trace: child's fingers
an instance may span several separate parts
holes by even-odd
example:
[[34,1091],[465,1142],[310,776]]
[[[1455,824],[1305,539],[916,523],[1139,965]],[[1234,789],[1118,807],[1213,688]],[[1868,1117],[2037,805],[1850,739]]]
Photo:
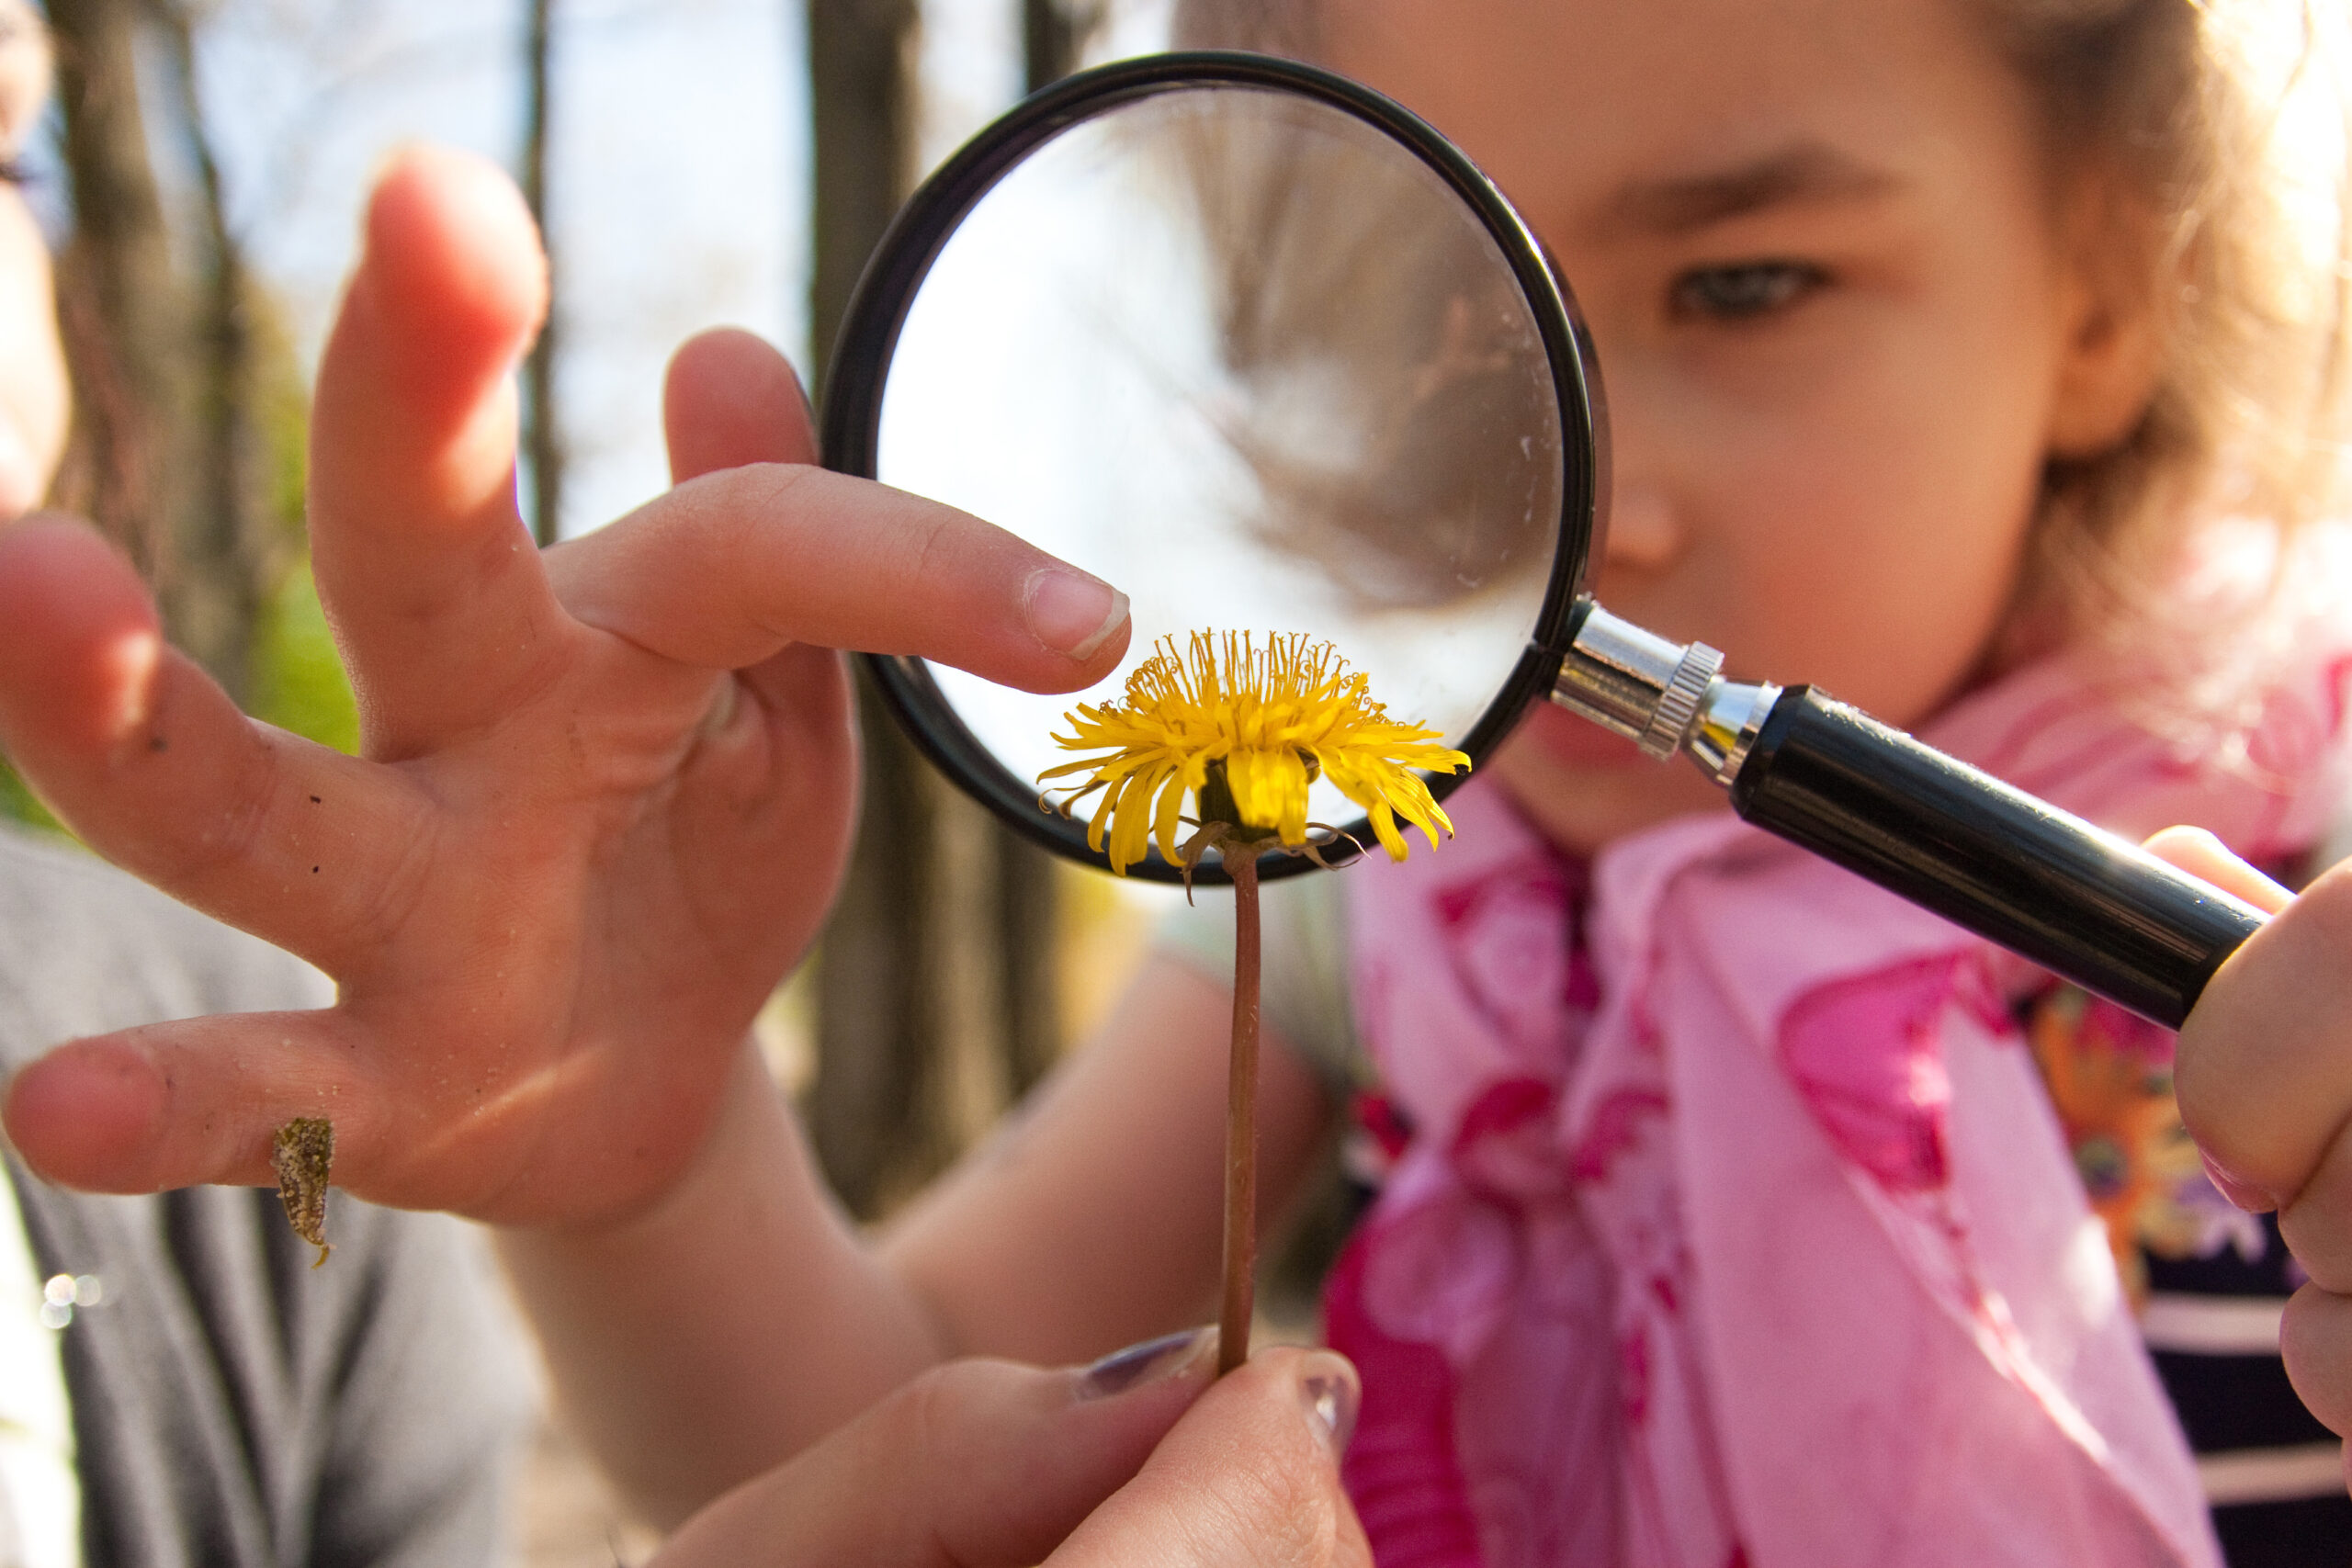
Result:
[[336,1130],[336,1175],[367,1170],[384,1150],[384,1104],[368,1090],[365,1054],[350,1048],[347,1021],[332,1012],[212,1016],[69,1043],[17,1071],[0,1107],[10,1140],[31,1167],[49,1179],[84,1190],[141,1193],[200,1184],[267,1185],[273,1182],[269,1156],[273,1131],[297,1117],[325,1117]]
[[2183,1116],[2226,1190],[2246,1207],[2274,1207],[2301,1192],[2352,1110],[2352,865],[2329,872],[2285,907],[2218,970],[2181,1031],[2174,1077]]
[[[726,855],[696,858],[686,865],[700,919],[718,941],[764,953],[761,965],[787,966],[797,958],[828,908],[850,844],[856,797],[856,766],[851,685],[841,656],[830,649],[796,644],[763,663],[719,679],[729,682],[680,776],[672,828],[679,842],[729,846]],[[745,867],[789,865],[793,875],[745,874]]]
[[[368,1021],[345,1007],[314,1011],[193,1018],[70,1042],[19,1069],[8,1082],[0,1114],[15,1148],[45,1178],[84,1190],[142,1193],[205,1184],[274,1185],[270,1151],[274,1134],[294,1118],[324,1118],[334,1128],[334,1184],[370,1200],[405,1207],[474,1212],[525,1193],[542,1177],[532,1162],[528,1124],[543,1123],[568,1087],[555,1067],[501,1074],[466,1056],[467,1048],[416,1031],[388,1032],[411,1044],[388,1056]],[[647,1153],[638,1145],[566,1170],[571,1198]],[[471,1146],[483,1143],[514,1151],[503,1162],[484,1161]]]
[[1340,1483],[1340,1466],[1361,1391],[1353,1370],[1329,1351],[1276,1350],[1263,1353],[1215,1384],[1184,1416],[1131,1483],[1090,1517],[1048,1562],[1055,1568],[1370,1568],[1372,1558],[1363,1531]]
[[368,943],[402,855],[413,846],[424,811],[398,777],[245,718],[200,669],[162,641],[151,603],[129,563],[83,524],[37,519],[0,532],[0,741],[60,816],[106,856],[188,902],[334,970],[355,947]]
[[1068,691],[1106,675],[1125,651],[1128,632],[1125,595],[1002,531],[950,507],[811,467],[765,464],[708,474],[682,485],[626,518],[551,555],[548,568],[571,615],[672,659],[707,669],[739,669],[764,660],[789,642],[934,659],[1028,691]]
[[371,753],[397,757],[417,754],[438,737],[479,724],[503,708],[561,652],[563,624],[514,501],[516,401],[510,374],[546,308],[545,265],[532,223],[511,183],[485,161],[453,152],[413,148],[395,158],[379,181],[367,211],[364,249],[322,363],[313,414],[311,510],[315,571],[361,701]]
[[664,379],[663,421],[673,483],[727,468],[761,462],[813,464],[819,460],[807,401],[791,365],[777,350],[752,333],[738,329],[713,329],[688,340],[673,356]]
[[2278,1212],[2278,1223],[2291,1253],[2314,1282],[2326,1291],[2352,1296],[2352,1124],[2339,1127],[2311,1177]]
[[2291,1382],[2303,1404],[2324,1424],[2339,1434],[2352,1432],[2352,1300],[2307,1283],[2289,1301],[2281,1325],[2281,1349]]
[[2144,842],[2148,852],[2221,890],[2267,913],[2276,914],[2292,901],[2293,893],[2229,852],[2217,836],[2203,829],[2177,826],[2162,829]]

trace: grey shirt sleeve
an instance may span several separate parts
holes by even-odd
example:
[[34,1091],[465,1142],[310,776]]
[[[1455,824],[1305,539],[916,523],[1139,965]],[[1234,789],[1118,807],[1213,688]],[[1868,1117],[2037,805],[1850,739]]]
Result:
[[[1261,894],[1261,1007],[1270,1028],[1341,1105],[1370,1080],[1370,1071],[1358,1042],[1351,1006],[1344,890],[1334,873],[1313,872],[1265,885]],[[1223,987],[1231,987],[1235,932],[1232,895],[1224,888],[1203,888],[1191,905],[1166,915],[1153,934],[1155,950],[1179,959]]]

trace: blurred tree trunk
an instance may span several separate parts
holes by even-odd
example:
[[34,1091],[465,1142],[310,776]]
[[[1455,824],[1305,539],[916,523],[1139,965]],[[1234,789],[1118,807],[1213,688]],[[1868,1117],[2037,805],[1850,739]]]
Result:
[[[1060,1045],[1054,864],[946,784],[917,753],[861,682],[860,725],[865,752],[860,833],[844,891],[827,930],[819,957],[817,1071],[806,1107],[815,1148],[836,1190],[857,1214],[877,1214],[947,1164],[1057,1058]],[[815,261],[810,300],[813,349],[825,366],[857,277],[910,184],[916,0],[807,0],[815,134]]]
[[169,548],[157,488],[173,469],[165,452],[172,409],[178,403],[180,310],[161,197],[150,164],[136,75],[137,9],[130,0],[51,0],[47,9],[56,44],[63,155],[74,212],[74,230],[58,265],[61,313],[76,400],[76,424],[64,484],[77,491],[69,500],[123,544],[152,580]]
[[[861,679],[858,694],[864,760],[859,832],[844,887],[825,931],[819,955],[817,1065],[806,1108],[812,1143],[832,1185],[853,1212],[865,1217],[937,1151],[924,1148],[922,1089],[925,1064],[937,1056],[942,1026],[934,928],[923,916],[935,906],[935,794],[921,762]],[[826,367],[855,280],[890,218],[904,184],[911,85],[906,57],[917,17],[914,0],[808,0],[806,14],[814,139],[813,262],[810,292],[811,344],[817,367]]]
[[[1006,1029],[1005,1063],[1011,1092],[1017,1098],[1042,1078],[1057,1060],[1064,1044],[1059,1012],[1059,904],[1056,887],[1060,867],[1052,855],[990,821],[997,864],[997,925],[1001,933],[1000,963]],[[1022,0],[1024,90],[1033,93],[1076,70],[1088,37],[1101,18],[1103,0]]]
[[1076,70],[1088,39],[1103,16],[1103,0],[1021,0],[1025,90],[1033,93]]
[[196,266],[189,308],[194,404],[184,412],[195,455],[184,512],[175,525],[176,569],[163,593],[166,615],[187,648],[242,700],[251,686],[254,632],[270,588],[283,567],[284,543],[266,516],[260,434],[254,422],[258,395],[253,286],[244,256],[229,221],[221,173],[202,104],[197,75],[195,26],[187,0],[150,0],[164,49],[176,123],[196,172]]
[[819,369],[830,363],[834,338],[860,272],[892,216],[909,182],[914,86],[909,54],[920,17],[916,0],[808,0],[807,25],[814,139],[814,253],[810,298],[811,346]]
[[[130,549],[155,585],[169,634],[241,699],[248,691],[256,618],[282,564],[282,542],[269,520],[254,414],[256,367],[250,277],[233,231],[196,79],[194,22],[182,0],[51,0],[74,229],[59,265],[61,313],[77,400],[76,421],[60,497],[88,513]],[[141,34],[159,44],[168,102],[159,107],[194,167],[193,232],[183,237],[193,276],[183,277],[149,151],[136,64]]]
[[548,219],[547,166],[552,110],[551,48],[553,0],[528,0],[525,52],[526,78],[525,134],[520,186],[527,207],[539,230],[548,265],[548,314],[524,369],[525,452],[531,479],[531,523],[535,539],[543,547],[557,540],[566,465],[556,384],[560,319],[557,305],[558,271]]

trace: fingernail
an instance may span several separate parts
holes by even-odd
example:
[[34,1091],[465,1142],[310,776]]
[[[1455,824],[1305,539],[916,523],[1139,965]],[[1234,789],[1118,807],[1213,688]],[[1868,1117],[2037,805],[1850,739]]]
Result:
[[1024,606],[1029,626],[1041,644],[1075,660],[1090,659],[1125,622],[1129,614],[1128,596],[1089,574],[1065,568],[1043,568],[1033,573],[1025,587]]
[[1310,1426],[1335,1458],[1345,1453],[1353,1432],[1361,1399],[1361,1385],[1355,1370],[1343,1357],[1320,1349],[1307,1356],[1301,1364],[1300,1391]]
[[1216,1331],[1211,1328],[1196,1328],[1157,1337],[1119,1350],[1088,1366],[1079,1376],[1074,1397],[1080,1402],[1114,1396],[1147,1382],[1179,1374],[1204,1357]]
[[2270,1212],[2278,1207],[2277,1201],[2260,1189],[2232,1175],[2217,1163],[2211,1155],[2200,1148],[2199,1155],[2206,1173],[2216,1188],[2235,1206],[2246,1212],[2257,1213]]

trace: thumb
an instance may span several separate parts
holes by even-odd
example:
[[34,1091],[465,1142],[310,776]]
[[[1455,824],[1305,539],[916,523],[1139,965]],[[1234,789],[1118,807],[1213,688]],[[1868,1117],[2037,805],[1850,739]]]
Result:
[[2231,852],[2218,837],[2205,829],[2177,825],[2162,830],[2146,840],[2143,847],[2152,854],[2266,913],[2277,915],[2294,899],[2290,891]]
[[1131,1478],[1178,1418],[1210,1383],[1215,1333],[1204,1329],[1143,1344],[1088,1369],[1041,1371],[988,1359],[948,1363],[919,1378],[786,1465],[735,1490],[690,1519],[650,1568],[735,1568],[855,1562],[873,1568],[1017,1568],[1040,1562],[1101,1502]]
[[1055,1568],[1371,1568],[1372,1554],[1360,1522],[1341,1486],[1339,1461],[1351,1430],[1361,1387],[1350,1363],[1333,1352],[1277,1349],[1261,1353],[1209,1389],[1177,1423],[1134,1479],[1084,1521],[1047,1562]]
[[663,386],[663,423],[673,484],[728,468],[760,463],[814,464],[819,458],[808,402],[792,367],[782,354],[751,333],[721,327],[697,334],[680,347],[670,361]]
[[2219,1188],[2241,1207],[2256,1211],[2292,1206],[2352,1114],[2352,1053],[2346,1050],[2346,953],[2352,951],[2352,865],[2339,864],[2312,882],[2298,898],[2263,882],[2213,844],[2176,829],[2149,841],[2150,851],[2274,915],[2217,969],[2178,1033],[2173,1085],[2182,1116]]

